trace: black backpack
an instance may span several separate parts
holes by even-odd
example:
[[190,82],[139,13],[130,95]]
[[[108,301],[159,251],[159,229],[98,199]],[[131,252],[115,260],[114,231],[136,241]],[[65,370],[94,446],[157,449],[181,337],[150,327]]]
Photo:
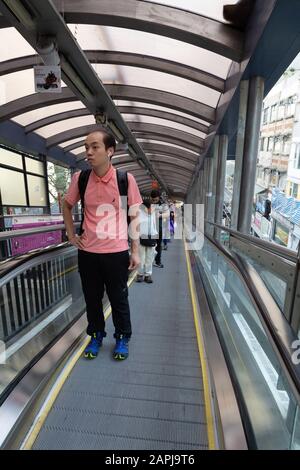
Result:
[[[84,197],[89,178],[92,170],[90,168],[86,170],[82,170],[79,176],[78,182],[78,186],[80,195],[82,212],[82,216],[80,228],[79,232],[80,236],[83,232],[84,210]],[[116,171],[117,175],[117,180],[120,196],[126,196],[127,198],[128,192],[128,181],[127,172],[122,171],[117,169]],[[127,221],[129,224],[128,207],[127,203],[125,208],[122,200],[123,209],[127,210]]]

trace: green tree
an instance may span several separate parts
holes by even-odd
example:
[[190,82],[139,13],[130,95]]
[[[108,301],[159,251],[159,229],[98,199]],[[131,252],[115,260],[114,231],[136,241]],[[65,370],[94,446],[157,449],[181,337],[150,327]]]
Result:
[[50,203],[57,203],[59,207],[59,213],[62,209],[61,204],[62,199],[66,192],[69,185],[70,179],[70,170],[61,166],[53,164],[48,161],[48,179],[50,199]]

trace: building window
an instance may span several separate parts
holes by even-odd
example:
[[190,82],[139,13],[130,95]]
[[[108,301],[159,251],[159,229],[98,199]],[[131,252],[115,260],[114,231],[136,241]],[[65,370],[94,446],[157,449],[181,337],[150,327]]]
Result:
[[285,115],[286,117],[290,117],[294,115],[295,113],[297,97],[296,95],[293,96],[288,98],[286,102],[286,110]]
[[298,191],[298,184],[294,183],[292,183],[293,187],[292,188],[292,192],[291,196],[292,196],[296,199],[297,199]]
[[290,154],[291,146],[291,135],[287,135],[283,137],[283,145],[282,152],[284,155],[288,155]]
[[263,114],[263,124],[266,124],[268,122],[269,112],[269,108],[265,108],[267,109],[264,109]]
[[15,171],[4,168],[0,168],[0,177],[1,199],[2,205],[14,206],[22,206],[26,205],[26,192],[25,188],[24,173]]
[[278,154],[281,153],[282,145],[282,141],[281,137],[277,136],[274,139],[274,153]]
[[261,138],[260,141],[260,150],[263,151],[264,150],[264,146],[265,138]]
[[294,160],[294,168],[296,169],[300,169],[300,143],[296,143],[294,149],[295,147]]
[[2,206],[10,206],[15,208],[38,207],[45,211],[48,206],[47,187],[48,189],[45,162],[36,158],[15,151],[8,148],[0,147],[0,193]]
[[277,114],[277,106],[276,104],[272,106],[271,109],[271,122],[274,122],[276,120]]
[[288,238],[289,234],[288,229],[278,222],[276,220],[275,227],[274,240],[281,245],[286,246],[288,245]]
[[285,111],[285,106],[283,101],[281,101],[278,108],[278,120],[284,119]]
[[269,137],[268,139],[267,150],[271,152],[273,151],[274,139],[273,137]]

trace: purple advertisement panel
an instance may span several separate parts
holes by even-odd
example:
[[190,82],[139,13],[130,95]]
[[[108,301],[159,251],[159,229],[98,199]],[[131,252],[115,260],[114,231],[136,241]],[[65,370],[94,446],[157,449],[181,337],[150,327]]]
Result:
[[[15,238],[11,240],[11,245],[12,257],[38,248],[42,248],[62,242],[62,230],[57,231],[53,231],[19,237]],[[33,228],[50,225],[54,225],[63,223],[63,218],[51,216],[45,217],[36,216],[23,218],[19,217],[14,217],[12,221],[12,230]]]

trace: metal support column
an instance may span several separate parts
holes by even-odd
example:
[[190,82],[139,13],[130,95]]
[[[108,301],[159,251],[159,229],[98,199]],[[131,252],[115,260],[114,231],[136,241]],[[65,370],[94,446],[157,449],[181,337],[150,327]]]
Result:
[[237,229],[243,233],[250,234],[253,200],[256,175],[256,167],[258,152],[259,135],[264,92],[264,79],[261,77],[251,77],[249,87],[248,105],[245,134],[245,141],[241,180],[241,186],[239,210]]
[[[228,135],[221,135],[219,140],[218,157],[217,179],[216,192],[215,218],[215,222],[222,225],[223,208],[224,198],[225,184],[226,164],[228,149]],[[216,238],[219,238],[219,230],[216,230],[215,233]]]
[[203,187],[202,200],[202,204],[206,205],[206,199],[207,187],[208,163],[207,159],[205,159],[203,163]]
[[238,126],[237,133],[235,155],[235,167],[234,174],[233,191],[231,209],[231,228],[237,229],[240,198],[241,179],[243,162],[244,147],[245,133],[246,123],[247,109],[249,86],[249,80],[244,80],[240,82],[240,86],[239,90],[240,94],[239,105]]
[[[205,215],[205,219],[206,219],[211,222],[213,222],[214,212],[213,189],[213,157],[210,157],[206,158],[208,166],[206,197]],[[212,227],[210,224],[206,224],[205,229],[205,233],[212,234]]]
[[198,204],[202,204],[203,202],[203,191],[204,179],[204,175],[203,166],[199,172],[199,194],[197,202]]
[[[220,136],[216,135],[213,142],[212,168],[212,193],[210,202],[209,215],[210,215],[209,220],[211,220],[211,222],[215,222],[215,212],[216,202],[217,180],[218,160],[219,148],[219,144]],[[213,235],[214,231],[212,227],[213,226],[209,226],[209,234]]]

